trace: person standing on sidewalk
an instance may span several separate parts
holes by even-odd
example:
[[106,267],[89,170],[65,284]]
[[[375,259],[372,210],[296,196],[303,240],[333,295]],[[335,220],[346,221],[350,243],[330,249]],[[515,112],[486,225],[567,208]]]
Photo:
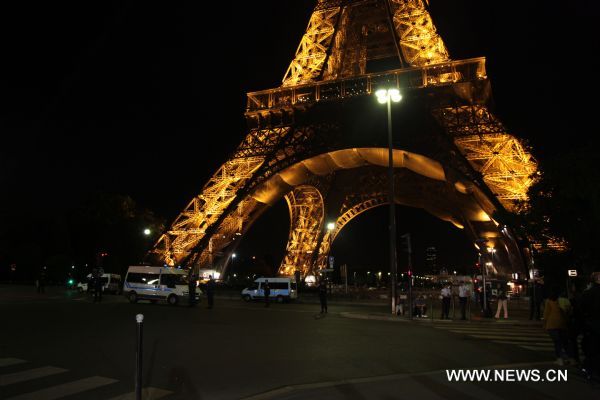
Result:
[[465,281],[461,281],[458,289],[460,309],[461,309],[461,320],[466,320],[466,307],[469,294],[469,290],[467,286],[464,282]]
[[451,290],[449,285],[448,285],[441,289],[442,308],[442,312],[441,319],[445,319],[443,318],[449,319],[449,313],[451,296],[452,296]]
[[191,268],[188,277],[188,285],[189,305],[190,307],[194,307],[196,303],[196,275],[192,272]]
[[266,279],[263,285],[263,291],[265,299],[265,307],[269,307],[270,295],[270,288],[267,280]]
[[535,277],[528,288],[528,293],[530,305],[530,315],[529,319],[532,320],[534,319],[539,320],[541,319],[541,305],[543,302],[544,295],[543,292],[544,288],[540,280]]
[[321,280],[318,288],[320,304],[321,306],[321,313],[327,313],[327,287],[325,281],[326,280]]
[[214,297],[215,287],[216,285],[212,275],[209,275],[209,279],[206,285],[207,298],[208,302],[207,309],[212,309],[214,305]]
[[504,319],[507,319],[508,317],[507,300],[507,296],[506,289],[503,284],[499,283],[498,282],[497,289],[497,296],[498,300],[497,311],[495,317],[495,319],[499,319],[502,308],[504,308]]
[[102,275],[104,274],[104,270],[100,267],[97,267],[93,270],[92,275],[94,290],[94,295],[93,302],[101,302],[102,300],[102,287],[103,289]]
[[543,327],[547,331],[553,342],[557,359],[556,363],[559,365],[564,365],[564,359],[566,355],[567,322],[564,313],[560,307],[558,302],[559,292],[560,291],[558,287],[554,287],[545,303],[543,320],[544,319]]
[[584,328],[583,329],[583,335],[582,348],[585,357],[583,363],[584,371],[589,379],[600,376],[600,273],[594,273],[592,277],[591,285],[583,292],[581,305]]
[[45,293],[45,282],[46,278],[45,267],[41,270],[39,274],[37,282],[36,281],[37,287],[37,293]]

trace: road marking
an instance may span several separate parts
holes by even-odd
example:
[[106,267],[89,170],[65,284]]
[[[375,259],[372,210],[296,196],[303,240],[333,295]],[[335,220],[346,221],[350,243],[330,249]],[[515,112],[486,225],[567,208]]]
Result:
[[[173,392],[157,388],[149,387],[142,389],[142,398],[145,400],[157,400],[169,394],[173,393]],[[117,396],[108,400],[135,400],[135,392],[129,393]]]
[[0,358],[0,367],[2,367],[14,365],[24,363],[27,361],[15,358]]
[[8,374],[0,375],[0,387],[21,382],[27,381],[51,375],[62,373],[68,371],[65,369],[49,366],[45,366],[47,367],[42,367]]
[[452,329],[448,330],[451,332],[470,335],[475,334],[493,334],[510,336],[539,337],[547,337],[547,334],[542,332],[536,333],[525,333],[513,332],[491,331],[483,331],[485,330],[477,331],[467,331]]
[[460,326],[454,325],[452,326],[434,326],[435,328],[448,330],[453,329],[463,330],[468,331],[492,331],[513,332],[536,333],[541,333],[546,332],[541,329],[523,328],[516,328],[512,329],[500,327],[486,327]]
[[[505,336],[497,335],[477,335],[473,334],[468,336],[472,337],[484,339],[493,339],[498,340],[509,339]],[[522,337],[517,338],[521,341],[536,342],[540,343],[543,342],[551,342],[551,339],[547,338],[536,338]],[[515,338],[510,338],[513,339]]]
[[33,392],[27,393],[10,398],[6,400],[37,400],[41,399],[48,400],[53,400],[82,392],[102,386],[117,382],[117,380],[98,376],[91,377],[51,387]]
[[537,351],[545,351],[552,352],[554,351],[554,347],[552,346],[532,346],[520,345],[520,347],[530,350]]

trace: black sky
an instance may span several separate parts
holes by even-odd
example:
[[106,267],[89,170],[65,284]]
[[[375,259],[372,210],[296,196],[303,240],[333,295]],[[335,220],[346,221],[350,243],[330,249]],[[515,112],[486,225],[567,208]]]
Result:
[[[19,214],[34,207],[49,213],[60,213],[74,206],[84,196],[97,190],[129,194],[138,202],[171,220],[201,188],[206,180],[228,156],[245,135],[245,92],[278,86],[306,27],[314,2],[301,0],[267,0],[247,2],[144,2],[130,1],[21,3],[1,9],[2,57],[0,127],[3,133],[0,148],[0,180],[3,207]],[[494,92],[497,113],[514,134],[528,140],[540,160],[570,147],[581,146],[599,130],[595,126],[598,91],[598,7],[594,1],[531,1],[431,0],[431,13],[453,59],[485,56]],[[385,238],[385,226],[376,221],[384,217],[380,210],[356,220],[333,249],[365,265],[371,262],[372,254],[387,254],[385,245],[371,239],[370,229]],[[447,236],[447,225],[422,214],[403,210],[400,217],[408,224],[403,228],[429,232],[418,246],[433,244],[448,249],[448,263],[452,262],[450,242],[468,247],[464,239]],[[278,243],[248,238],[240,250],[281,253],[288,227],[271,225],[285,215],[285,207],[279,205],[250,234],[257,237],[284,232]],[[368,250],[345,244],[363,240]]]

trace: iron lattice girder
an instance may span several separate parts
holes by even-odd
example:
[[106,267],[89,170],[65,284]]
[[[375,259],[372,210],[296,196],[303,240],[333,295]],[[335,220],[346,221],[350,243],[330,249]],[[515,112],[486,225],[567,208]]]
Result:
[[211,263],[214,255],[231,243],[233,236],[242,232],[245,221],[244,216],[251,213],[252,209],[246,209],[247,196],[259,185],[270,178],[274,173],[292,164],[309,152],[322,145],[323,139],[320,135],[327,136],[332,124],[325,123],[320,125],[300,126],[293,128],[289,126],[263,129],[252,129],[230,159],[218,170],[204,187],[200,195],[193,199],[186,208],[176,219],[169,230],[159,238],[152,252],[159,255],[167,264],[172,265],[185,259],[194,249],[201,248],[200,254],[195,257],[195,263]]
[[434,114],[451,137],[459,150],[477,172],[481,173],[486,184],[508,210],[514,210],[516,206],[515,201],[527,201],[527,190],[533,182],[537,168],[537,164],[531,155],[525,148],[519,139],[507,133],[505,128],[489,111],[485,105],[465,105],[434,110]]
[[334,8],[326,8],[316,9],[311,16],[306,32],[302,38],[295,55],[284,77],[283,84],[285,86],[295,85],[313,80],[319,77],[327,56],[327,52],[332,40],[335,30],[335,26],[340,10],[338,6]]
[[[377,32],[386,32],[389,38],[402,53],[409,66],[421,66],[449,61],[448,52],[441,37],[437,33],[431,17],[422,0],[364,0],[362,1],[319,1],[313,11],[306,31],[301,40],[295,55],[283,78],[283,87],[313,82],[317,80],[351,76],[365,73],[365,64],[368,58],[378,59],[376,46],[367,50],[368,35]],[[378,9],[381,17],[367,22],[367,17],[376,14]],[[353,18],[360,18],[360,21],[353,22]],[[374,51],[372,58],[367,52]],[[328,74],[322,75],[326,69]],[[394,33],[388,28],[393,27]],[[402,65],[402,59],[397,61]]]
[[324,223],[324,207],[323,198],[320,192],[316,187],[308,185],[302,185],[295,188],[285,196],[290,212],[290,232],[286,249],[286,253],[279,269],[279,273],[283,275],[293,275],[296,270],[300,270],[305,277],[312,269],[313,257],[313,253],[317,251],[319,237],[323,229]]
[[393,13],[393,21],[400,40],[400,48],[405,59],[408,64],[414,66],[421,66],[445,62],[449,60],[449,54],[442,39],[438,34],[435,26],[429,13],[426,9],[422,0],[390,0]]

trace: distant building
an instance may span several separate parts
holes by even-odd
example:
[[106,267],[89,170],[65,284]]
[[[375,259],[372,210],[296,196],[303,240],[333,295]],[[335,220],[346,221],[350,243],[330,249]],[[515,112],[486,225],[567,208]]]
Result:
[[426,248],[425,261],[428,274],[429,273],[433,274],[437,274],[438,273],[437,262],[437,251],[435,247],[431,246],[431,247]]

